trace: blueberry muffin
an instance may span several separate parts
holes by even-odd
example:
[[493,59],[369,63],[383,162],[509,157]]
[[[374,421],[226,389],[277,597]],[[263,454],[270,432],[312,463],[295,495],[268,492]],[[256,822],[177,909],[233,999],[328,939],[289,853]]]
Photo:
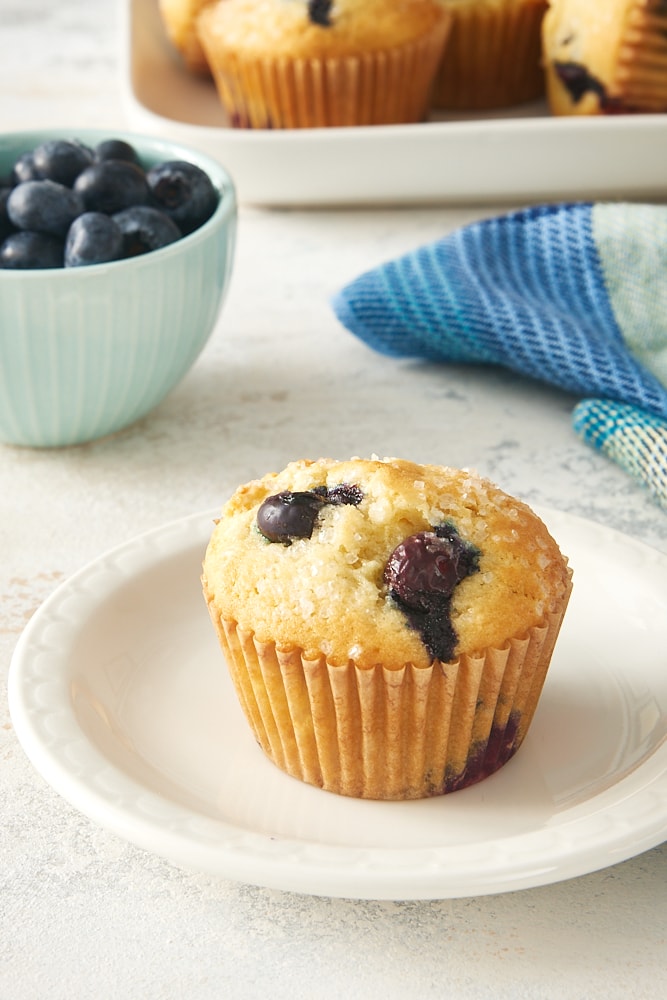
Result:
[[420,121],[427,113],[431,88],[449,28],[450,16],[438,0],[289,0],[220,0],[204,9],[197,21],[197,30],[223,104],[233,126],[249,128],[287,128],[367,125]]
[[543,50],[547,84],[547,95],[551,111],[557,115],[596,115],[641,112],[667,112],[667,3],[663,0],[608,0],[604,3],[594,0],[551,0],[543,25]]
[[187,68],[191,71],[201,75],[210,75],[209,67],[197,34],[195,25],[198,14],[212,0],[158,0],[160,15],[169,40],[180,54]]
[[533,717],[571,589],[568,565],[542,522],[528,507],[473,473],[396,459],[335,461],[299,461],[239,488],[221,510],[204,557],[202,583],[207,605],[244,712],[261,748],[278,767],[304,782],[347,796],[381,799],[412,799],[448,793],[483,779],[505,764],[520,746]]
[[436,108],[454,110],[480,110],[512,106],[542,97],[545,91],[544,74],[541,63],[541,26],[548,0],[441,0],[452,16],[451,33],[436,78],[433,95],[433,104]]

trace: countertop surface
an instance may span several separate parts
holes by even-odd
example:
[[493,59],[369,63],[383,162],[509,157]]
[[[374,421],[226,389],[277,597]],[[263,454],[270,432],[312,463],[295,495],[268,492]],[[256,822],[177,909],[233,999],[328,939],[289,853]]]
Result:
[[[620,469],[582,444],[570,428],[574,397],[497,369],[413,364],[379,357],[341,328],[328,305],[332,294],[357,273],[490,212],[482,206],[276,210],[240,207],[236,264],[229,295],[213,336],[191,372],[155,411],[139,423],[106,440],[68,449],[38,450],[0,446],[0,592],[3,600],[0,635],[0,1000],[284,998],[529,998],[533,1000],[646,1000],[667,994],[667,849],[664,845],[574,879],[509,893],[430,901],[379,901],[311,896],[247,885],[180,868],[102,829],[63,800],[32,767],[15,735],[7,704],[6,676],[22,629],[54,588],[105,551],[163,523],[219,507],[236,485],[302,456],[394,455],[476,469],[529,502],[599,521],[667,553],[667,515]],[[127,128],[119,87],[120,57],[119,7],[110,0],[0,0],[0,123],[4,131],[46,126]]]

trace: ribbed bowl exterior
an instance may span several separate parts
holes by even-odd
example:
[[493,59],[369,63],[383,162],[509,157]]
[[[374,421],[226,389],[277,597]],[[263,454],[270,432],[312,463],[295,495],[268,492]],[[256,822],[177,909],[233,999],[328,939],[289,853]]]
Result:
[[[169,159],[187,159],[205,168],[221,192],[220,203],[213,217],[196,232],[163,249],[128,260],[87,267],[31,271],[0,270],[0,440],[11,444],[44,447],[64,446],[89,441],[125,428],[155,407],[190,369],[212,332],[229,283],[233,263],[236,229],[236,200],[232,180],[216,162],[174,144],[121,133],[149,163]],[[53,133],[0,137],[0,175],[20,150],[32,148]],[[113,133],[83,130],[71,134],[92,145]]]

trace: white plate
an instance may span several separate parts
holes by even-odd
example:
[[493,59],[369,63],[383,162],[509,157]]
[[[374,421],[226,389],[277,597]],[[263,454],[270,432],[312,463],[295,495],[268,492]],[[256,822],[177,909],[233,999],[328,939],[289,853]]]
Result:
[[659,844],[667,835],[667,556],[607,528],[562,513],[541,512],[575,568],[574,593],[535,719],[521,750],[503,769],[476,786],[436,799],[404,803],[368,802],[343,798],[300,783],[272,766],[255,744],[235,698],[200,592],[199,573],[214,514],[199,514],[144,535],[90,564],[58,589],[33,617],[17,645],[9,676],[10,709],[19,740],[41,775],[81,812],[130,841],[179,865],[249,883],[318,895],[403,899],[473,896],[546,884],[611,865]]
[[251,131],[230,128],[212,83],[187,73],[167,40],[156,0],[122,0],[122,89],[124,104],[131,127],[142,132],[174,137],[219,158],[234,177],[240,202],[283,205],[467,202],[524,203],[528,201],[592,198],[664,199],[666,191],[664,164],[667,160],[667,115],[550,118],[543,103],[485,117],[440,119],[414,125],[280,131]]

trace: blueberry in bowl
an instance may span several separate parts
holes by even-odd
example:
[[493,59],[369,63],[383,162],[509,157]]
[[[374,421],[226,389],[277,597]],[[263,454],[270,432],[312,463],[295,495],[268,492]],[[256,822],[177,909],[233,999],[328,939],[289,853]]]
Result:
[[238,207],[233,181],[222,164],[200,152],[171,141],[108,129],[72,129],[65,133],[53,130],[0,134],[0,442],[15,445],[57,447],[93,440],[125,428],[152,410],[190,370],[216,326],[232,273]]
[[[197,230],[214,215],[220,195],[207,171],[191,161],[169,159],[155,164],[144,161],[132,143],[122,139],[107,139],[90,148],[78,139],[44,139],[34,148],[20,154],[0,181],[4,231],[0,231],[0,267],[12,269],[86,265],[106,262],[156,250]],[[61,256],[41,251],[42,240],[35,240],[32,236],[49,237],[62,241]],[[82,242],[86,246],[82,253],[77,249]],[[74,246],[74,252],[67,252],[68,246]]]

